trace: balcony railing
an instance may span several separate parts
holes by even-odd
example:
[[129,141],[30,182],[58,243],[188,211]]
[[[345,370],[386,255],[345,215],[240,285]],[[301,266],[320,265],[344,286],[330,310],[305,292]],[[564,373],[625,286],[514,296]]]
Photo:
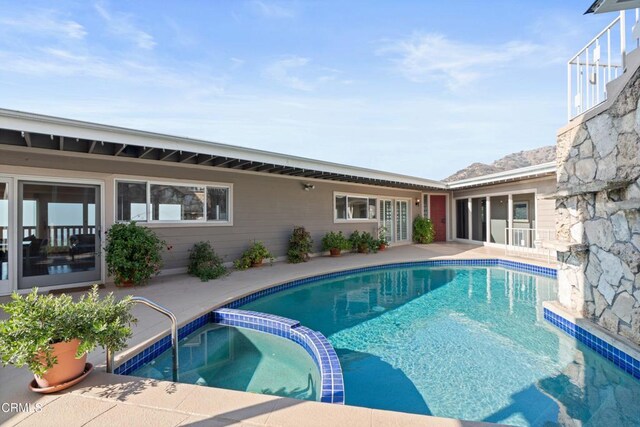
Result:
[[[607,97],[607,84],[621,75],[625,70],[627,53],[638,47],[640,43],[640,27],[638,23],[640,19],[640,13],[639,8],[631,11],[621,11],[617,17],[599,33],[581,50],[568,61],[567,74],[568,84],[567,89],[568,121],[605,101]],[[628,29],[627,22],[629,16],[633,16],[633,26]]]
[[555,235],[555,231],[546,229],[528,228],[507,228],[505,230],[505,242],[509,242],[505,246],[505,255],[544,259],[549,263],[554,255],[554,251],[544,247],[543,242],[551,240]]

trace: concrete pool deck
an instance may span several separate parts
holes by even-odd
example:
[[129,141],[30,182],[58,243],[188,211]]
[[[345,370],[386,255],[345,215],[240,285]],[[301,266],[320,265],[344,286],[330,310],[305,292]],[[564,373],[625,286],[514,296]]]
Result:
[[[33,377],[27,369],[0,368],[0,403],[41,404],[42,410],[18,413],[0,407],[0,424],[5,425],[152,425],[156,426],[199,425],[226,426],[230,425],[303,426],[410,426],[415,425],[448,426],[481,425],[457,420],[377,410],[353,406],[325,404],[249,393],[108,374],[104,373],[105,353],[101,348],[89,354],[88,361],[96,365],[96,370],[86,380],[67,391],[49,395],[39,395],[28,390],[27,385]],[[503,249],[456,243],[439,243],[428,245],[409,245],[392,248],[376,254],[346,254],[339,258],[317,257],[306,263],[296,264],[279,263],[245,271],[235,271],[223,279],[207,282],[185,275],[161,276],[154,279],[149,285],[135,288],[115,288],[112,284],[100,292],[113,292],[117,296],[134,295],[149,298],[173,311],[180,324],[249,293],[281,283],[318,274],[381,264],[436,259],[477,259],[500,258],[554,268],[544,261],[506,256]],[[127,350],[116,356],[116,360],[131,354],[169,329],[168,319],[144,306],[133,308],[138,321]],[[0,302],[6,302],[8,297],[1,297]]]

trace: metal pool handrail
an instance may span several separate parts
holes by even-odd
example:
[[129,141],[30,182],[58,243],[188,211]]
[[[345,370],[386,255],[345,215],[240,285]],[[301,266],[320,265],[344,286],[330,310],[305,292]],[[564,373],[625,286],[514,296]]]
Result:
[[[147,306],[167,316],[171,321],[171,343],[173,360],[172,369],[172,377],[174,382],[178,382],[178,368],[179,364],[178,355],[178,326],[176,316],[168,309],[144,297],[132,297],[132,301],[135,303],[139,303]],[[108,347],[106,350],[107,355],[106,368],[107,373],[113,373],[114,355],[113,351]]]

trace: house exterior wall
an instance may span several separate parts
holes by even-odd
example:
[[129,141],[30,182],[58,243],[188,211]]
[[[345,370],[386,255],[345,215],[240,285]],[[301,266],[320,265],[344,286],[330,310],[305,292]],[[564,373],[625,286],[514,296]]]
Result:
[[566,250],[559,254],[559,302],[567,308],[583,315],[613,333],[622,335],[640,345],[640,108],[640,70],[636,67],[626,71],[624,78],[633,73],[624,86],[615,91],[618,81],[608,85],[609,97],[606,107],[594,114],[576,119],[558,134],[557,145],[558,172],[557,229],[558,239],[566,243]]
[[[11,176],[25,175],[45,177],[80,178],[104,181],[104,206],[105,224],[107,228],[115,222],[115,179],[160,179],[177,183],[181,180],[202,183],[227,183],[233,185],[232,195],[233,225],[183,224],[148,224],[173,248],[163,255],[165,270],[184,269],[187,264],[188,252],[195,242],[209,240],[225,261],[234,261],[254,239],[263,241],[276,257],[285,256],[290,235],[294,226],[303,226],[312,234],[315,252],[320,252],[321,237],[327,232],[341,230],[347,235],[356,230],[377,234],[378,221],[334,223],[333,202],[334,192],[369,195],[409,200],[410,219],[421,213],[421,207],[415,205],[415,200],[422,198],[422,192],[416,191],[318,180],[302,179],[236,171],[217,170],[210,167],[190,165],[161,164],[157,162],[132,159],[121,159],[72,153],[59,153],[35,149],[27,150],[0,146],[0,175]],[[316,186],[313,190],[305,191],[302,184],[311,182]]]
[[[555,200],[550,197],[556,192],[556,180],[554,175],[549,177],[521,180],[516,182],[482,186],[468,189],[457,190],[453,190],[452,200],[462,198],[473,198],[489,196],[497,196],[510,193],[514,193],[513,200],[527,200],[529,197],[516,193],[536,193],[537,212],[531,212],[534,208],[530,206],[530,216],[536,219],[536,227],[541,230],[555,230]],[[493,206],[491,212],[491,218],[496,218]],[[529,201],[534,201],[530,197]],[[503,235],[501,240],[505,240]],[[518,225],[514,223],[514,227]]]

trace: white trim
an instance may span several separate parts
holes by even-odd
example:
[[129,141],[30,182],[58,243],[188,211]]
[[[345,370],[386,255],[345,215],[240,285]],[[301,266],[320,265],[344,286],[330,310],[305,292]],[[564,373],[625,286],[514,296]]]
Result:
[[[186,180],[181,179],[171,180],[157,180],[136,176],[130,179],[125,177],[129,175],[119,175],[113,178],[113,195],[114,223],[119,222],[127,222],[129,221],[118,220],[118,202],[117,197],[118,191],[117,182],[132,183],[142,183],[146,184],[146,197],[147,221],[135,221],[150,228],[156,228],[182,226],[233,226],[233,183],[228,183]],[[203,220],[153,220],[151,217],[150,204],[151,206],[151,185],[182,186],[204,187],[205,191],[205,197],[203,209]],[[224,188],[228,189],[228,220],[207,220],[206,195],[206,191],[208,187],[217,188]]]
[[4,280],[0,280],[0,295],[8,294],[13,290],[12,286],[12,282],[16,273],[14,270],[16,263],[15,257],[17,256],[13,241],[14,243],[16,236],[16,228],[13,222],[14,216],[14,205],[16,204],[13,199],[14,197],[14,183],[12,178],[0,177],[0,183],[5,184],[8,197],[7,198],[7,256],[7,271],[8,279]]
[[513,201],[514,207],[514,214],[515,212],[515,205],[518,204],[525,204],[526,206],[527,218],[525,219],[518,219],[514,218],[513,221],[514,222],[518,223],[522,223],[526,222],[527,223],[531,222],[529,211],[529,202],[525,200],[516,200],[518,201]]
[[[537,229],[538,220],[538,202],[537,204],[538,195],[537,188],[529,188],[531,189],[485,193],[481,193],[472,195],[452,197],[453,211],[452,219],[453,223],[453,240],[466,243],[486,243],[487,246],[494,245],[498,245],[494,247],[505,248],[507,244],[494,243],[490,241],[491,238],[490,225],[491,218],[490,197],[507,197],[508,206],[507,219],[507,228],[513,229],[513,223],[524,222],[532,223],[531,219],[524,221],[517,221],[513,220],[513,195],[529,194],[533,195],[535,214],[535,224]],[[472,229],[469,227],[469,239],[457,238],[457,206],[455,206],[457,201],[467,199],[471,204],[471,199],[478,199],[487,198],[487,241],[477,241],[472,239]],[[470,224],[471,222],[472,211],[469,212]],[[519,201],[522,202],[529,202],[527,201]]]
[[551,174],[556,172],[557,166],[555,161],[531,166],[485,175],[451,182],[448,183],[448,189],[461,189],[467,187],[492,184],[510,180],[521,180],[527,178],[545,174]]
[[[101,246],[104,242],[106,227],[106,200],[105,196],[106,181],[98,179],[90,179],[58,177],[43,175],[15,174],[10,175],[0,173],[0,179],[13,180],[9,196],[10,214],[10,221],[14,221],[11,234],[14,243],[18,241],[17,219],[18,217],[18,190],[19,182],[24,181],[50,183],[92,185],[99,187],[100,209],[100,222],[99,239]],[[28,293],[31,289],[18,290],[18,254],[14,250],[9,253],[10,257],[9,262],[9,292],[16,291],[23,293]],[[42,287],[47,290],[61,289],[88,285],[96,282],[84,282],[61,285],[55,285]],[[103,284],[106,279],[106,265],[105,258],[102,254],[102,248],[100,248],[99,264],[100,268],[100,280]],[[0,288],[0,295],[4,294],[4,289]]]
[[240,147],[209,141],[150,132],[37,114],[5,109],[0,109],[0,128],[44,134],[50,134],[73,138],[102,141],[167,150],[187,151],[202,154],[242,159],[269,164],[276,164],[308,170],[315,170],[344,175],[352,175],[358,177],[431,187],[438,189],[446,189],[448,185],[439,181],[393,173],[294,156],[287,155],[261,150]]
[[[379,212],[378,211],[378,201],[383,196],[366,194],[362,194],[346,192],[334,191],[333,194],[333,224],[356,223],[378,223]],[[346,215],[348,216],[348,197],[359,198],[367,198],[367,215],[369,215],[369,208],[370,204],[369,200],[374,199],[376,200],[376,218],[344,218],[346,219],[337,218],[336,199],[339,196],[346,196],[347,210]]]

